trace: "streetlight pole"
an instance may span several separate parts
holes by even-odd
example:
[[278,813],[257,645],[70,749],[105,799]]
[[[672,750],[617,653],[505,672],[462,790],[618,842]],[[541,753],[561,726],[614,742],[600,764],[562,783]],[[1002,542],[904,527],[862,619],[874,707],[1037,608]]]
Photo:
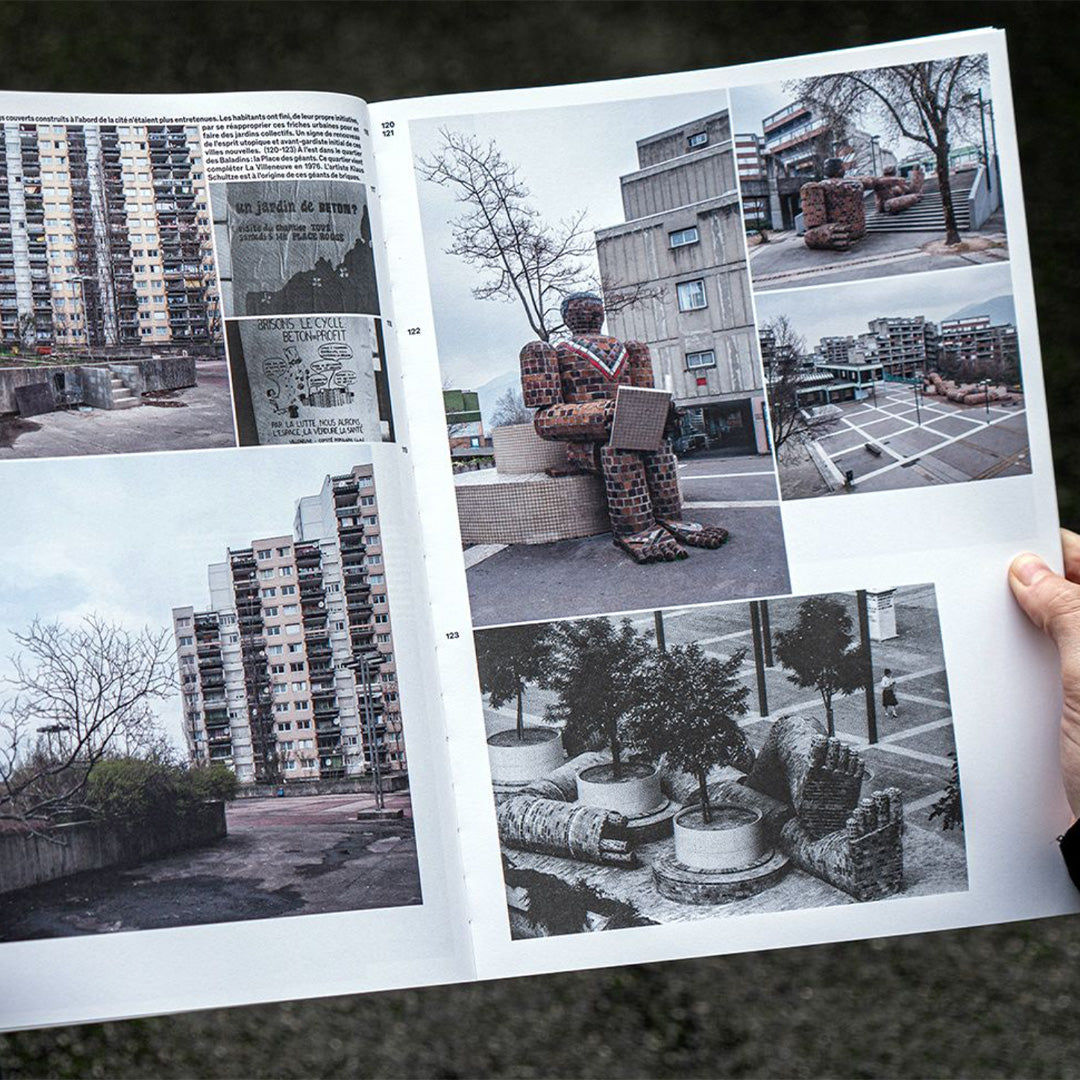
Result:
[[990,167],[984,105],[982,89],[978,89],[978,98],[983,149],[983,159],[985,171],[987,190],[991,190],[990,175]]
[[914,374],[915,380],[912,385],[914,394],[917,419],[917,425],[921,426],[921,416],[919,398],[919,386],[921,379],[921,372],[915,370]]
[[990,420],[989,403],[989,393],[990,379],[982,379],[979,383],[983,390],[984,394],[984,399],[986,420],[986,424],[989,425]]
[[381,811],[385,808],[381,764],[376,743],[375,720],[375,708],[372,687],[373,676],[384,661],[377,651],[370,650],[356,654],[354,658],[340,666],[352,672],[355,680],[357,672],[363,684],[361,696],[365,734],[370,757],[376,808]]

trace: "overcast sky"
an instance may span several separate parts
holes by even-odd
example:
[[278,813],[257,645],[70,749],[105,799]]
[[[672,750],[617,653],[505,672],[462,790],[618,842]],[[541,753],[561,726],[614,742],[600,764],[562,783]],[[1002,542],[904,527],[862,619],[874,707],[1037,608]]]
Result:
[[[589,231],[624,222],[619,177],[637,169],[636,140],[729,107],[726,92],[717,91],[604,104],[482,114],[412,122],[410,130],[414,155],[422,160],[440,147],[440,127],[495,141],[506,160],[515,164],[544,220],[554,224],[584,210]],[[420,179],[418,184],[441,367],[445,378],[455,388],[474,389],[502,374],[517,370],[519,350],[533,335],[518,303],[474,300],[470,290],[481,280],[476,270],[444,252],[451,244],[450,222],[463,211],[447,189]]]
[[[254,538],[291,534],[296,499],[320,491],[324,477],[370,461],[369,447],[327,445],[234,449],[35,461],[0,463],[0,492],[6,525],[0,556],[0,671],[6,672],[15,643],[9,631],[25,629],[34,618],[70,624],[93,612],[136,632],[143,627],[171,629],[172,607],[208,605],[207,565],[225,559],[228,548],[247,547]],[[159,713],[177,747],[183,747],[180,697],[162,704]]]
[[850,283],[760,294],[755,297],[759,323],[763,324],[785,314],[798,332],[806,338],[808,347],[814,347],[822,336],[856,335],[867,332],[869,320],[880,317],[908,317],[922,315],[935,322],[971,305],[1012,294],[1010,271],[1007,263],[869,280],[855,285]]

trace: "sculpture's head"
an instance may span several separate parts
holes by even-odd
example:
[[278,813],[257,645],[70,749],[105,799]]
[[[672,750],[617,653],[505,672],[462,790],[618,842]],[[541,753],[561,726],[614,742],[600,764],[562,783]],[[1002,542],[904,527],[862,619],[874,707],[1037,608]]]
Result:
[[595,294],[586,292],[568,294],[561,304],[561,314],[566,327],[573,333],[599,333],[603,325],[605,315],[603,302],[601,298]]
[[824,176],[828,179],[835,179],[842,178],[845,174],[845,169],[842,159],[834,157],[825,160],[823,167]]
[[883,175],[889,177],[896,176],[897,172],[897,166],[891,164],[884,167],[883,171]]

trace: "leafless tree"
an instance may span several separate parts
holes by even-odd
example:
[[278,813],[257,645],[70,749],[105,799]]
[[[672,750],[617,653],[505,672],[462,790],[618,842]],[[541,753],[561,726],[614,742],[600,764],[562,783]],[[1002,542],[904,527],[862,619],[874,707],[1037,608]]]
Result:
[[520,390],[510,387],[498,398],[491,416],[490,425],[491,429],[512,425],[531,423],[533,419],[533,413],[524,403],[523,396]]
[[485,143],[473,136],[441,128],[442,146],[417,166],[421,177],[450,190],[465,210],[451,222],[452,244],[446,251],[480,270],[481,282],[471,291],[477,299],[518,300],[537,339],[549,341],[561,327],[560,303],[567,293],[588,289],[592,283],[589,261],[593,248],[591,236],[584,224],[584,210],[552,226],[545,222],[529,200],[530,193],[514,164],[506,160],[493,140]]
[[797,97],[838,130],[844,130],[864,113],[883,119],[895,137],[902,137],[925,145],[934,154],[945,219],[947,245],[960,243],[949,176],[950,154],[954,137],[968,133],[982,106],[977,93],[986,80],[988,69],[987,57],[982,54],[807,78],[796,83]]
[[2,680],[8,694],[0,704],[0,820],[41,821],[60,808],[79,807],[92,765],[108,755],[162,756],[168,745],[155,716],[152,703],[170,697],[176,690],[173,654],[167,631],[133,633],[96,615],[88,615],[75,628],[35,619],[24,633],[13,633],[20,651],[10,658],[13,674]]
[[804,371],[804,359],[807,349],[805,338],[799,334],[786,316],[778,316],[763,325],[760,334],[761,353],[766,376],[766,384],[773,443],[777,451],[791,439],[825,433],[835,425],[836,421],[828,417],[816,417],[799,403],[798,391]]

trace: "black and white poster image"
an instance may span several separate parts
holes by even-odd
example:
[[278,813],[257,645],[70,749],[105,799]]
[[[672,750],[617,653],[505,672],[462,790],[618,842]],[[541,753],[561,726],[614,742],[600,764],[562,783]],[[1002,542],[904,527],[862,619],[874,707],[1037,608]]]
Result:
[[512,936],[517,939],[940,894],[967,890],[963,813],[950,700],[933,585],[916,585],[848,593],[774,599],[480,630],[475,634]]
[[225,317],[304,313],[349,313],[378,315],[379,305],[366,188],[360,183],[330,180],[246,181],[211,185],[211,198]]
[[393,441],[393,422],[383,360],[380,329],[377,320],[337,315],[311,315],[227,321],[227,338],[239,437],[240,445],[345,441]]

